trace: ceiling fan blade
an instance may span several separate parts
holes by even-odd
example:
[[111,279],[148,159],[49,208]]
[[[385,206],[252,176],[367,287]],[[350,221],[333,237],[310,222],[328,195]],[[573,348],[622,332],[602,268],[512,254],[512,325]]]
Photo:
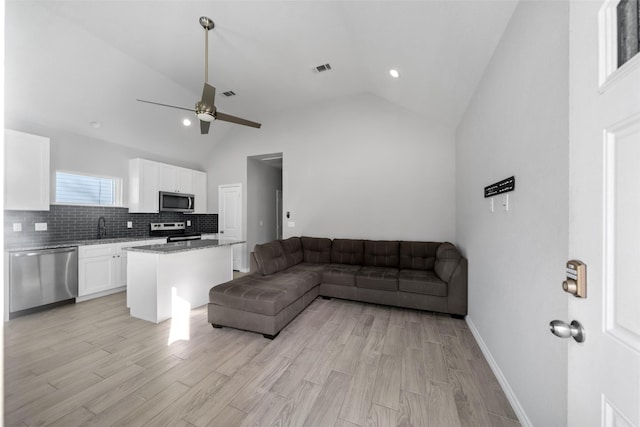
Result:
[[213,106],[214,106],[215,95],[216,89],[211,85],[205,82],[202,95],[202,99],[200,103],[208,107],[207,110],[212,111],[214,110]]
[[177,106],[166,104],[155,102],[140,99],[136,99],[137,101],[156,105],[167,107],[184,110],[188,111],[195,112],[195,110],[191,108],[189,108]]
[[211,122],[203,121],[205,120],[200,120],[200,126],[201,134],[208,134],[209,129],[210,125]]
[[251,121],[238,117],[223,113],[217,111],[215,114],[215,118],[218,120],[234,123],[256,128],[260,128],[262,124],[255,122]]

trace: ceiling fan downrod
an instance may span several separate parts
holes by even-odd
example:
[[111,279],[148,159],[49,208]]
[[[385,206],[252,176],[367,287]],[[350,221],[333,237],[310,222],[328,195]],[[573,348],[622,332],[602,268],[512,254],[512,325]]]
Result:
[[208,31],[214,28],[214,22],[208,17],[203,16],[199,18],[200,25],[205,29],[205,83],[208,83]]

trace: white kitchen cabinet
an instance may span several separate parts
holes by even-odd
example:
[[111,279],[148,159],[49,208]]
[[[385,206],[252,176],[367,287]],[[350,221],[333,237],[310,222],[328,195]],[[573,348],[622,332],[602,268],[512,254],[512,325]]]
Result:
[[207,213],[207,174],[203,172],[148,160],[136,158],[138,159],[130,159],[129,172],[129,212],[136,213],[157,213],[159,209],[159,191],[175,192],[195,195],[195,213]]
[[78,292],[79,300],[86,296],[99,293],[103,295],[125,285],[122,281],[121,258],[121,244],[115,243],[113,244],[107,244],[80,246],[78,252]]
[[160,239],[144,239],[122,243],[114,243],[80,246],[78,251],[79,285],[79,300],[85,300],[125,290],[127,282],[127,252],[125,248],[130,247],[166,243],[166,238]]
[[157,213],[159,210],[159,186],[158,182],[159,178],[159,164],[154,162],[143,159],[131,159],[129,162],[129,212],[134,213]]
[[193,171],[193,191],[195,203],[194,213],[199,214],[206,214],[208,209],[207,204],[207,173],[198,171]]
[[193,170],[165,164],[161,164],[159,167],[160,173],[160,185],[159,190],[162,191],[191,194],[193,193]]
[[8,210],[23,210],[46,211],[50,210],[50,138],[5,129],[5,203],[4,208]]

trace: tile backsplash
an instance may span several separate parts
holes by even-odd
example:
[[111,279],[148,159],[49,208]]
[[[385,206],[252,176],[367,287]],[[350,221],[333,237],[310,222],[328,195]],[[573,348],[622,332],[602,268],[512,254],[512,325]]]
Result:
[[[51,205],[49,211],[18,211],[6,210],[4,221],[4,237],[6,246],[24,243],[53,243],[74,240],[96,239],[98,231],[98,219],[102,216],[106,221],[106,238],[139,237],[144,238],[149,235],[149,223],[157,222],[191,221],[191,226],[187,228],[187,232],[218,233],[218,214],[187,214],[172,212],[162,212],[157,214],[145,213],[129,213],[128,208],[114,207]],[[47,231],[35,231],[35,223],[47,223]],[[12,231],[15,223],[20,223],[22,231]],[[133,228],[127,228],[127,221],[132,221]]]

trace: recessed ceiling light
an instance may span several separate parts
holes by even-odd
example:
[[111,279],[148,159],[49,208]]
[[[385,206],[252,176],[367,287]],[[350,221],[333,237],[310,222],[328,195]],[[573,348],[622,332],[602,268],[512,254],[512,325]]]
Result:
[[97,121],[91,121],[89,124],[92,128],[97,129],[101,127],[101,122]]
[[187,119],[189,118],[184,118],[182,122],[185,127],[187,127],[191,125],[191,120]]
[[397,78],[399,77],[399,73],[398,70],[394,69],[391,69],[389,72],[389,73],[393,78]]

